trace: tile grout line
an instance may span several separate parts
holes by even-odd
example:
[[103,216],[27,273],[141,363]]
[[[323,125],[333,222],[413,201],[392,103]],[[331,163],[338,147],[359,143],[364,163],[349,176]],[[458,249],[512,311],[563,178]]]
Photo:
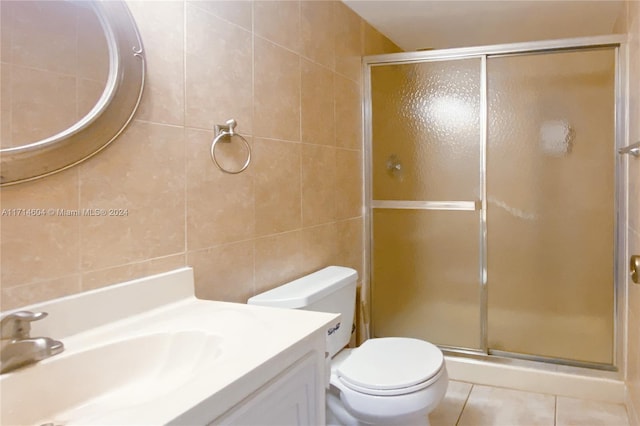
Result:
[[[84,274],[82,261],[83,261],[82,249],[83,243],[83,221],[81,217],[75,225],[78,233],[77,239],[78,245],[78,250],[76,259],[77,263],[78,280],[77,282],[79,291],[83,291],[84,287]],[[77,192],[76,196],[77,208],[82,210],[82,195],[81,191],[82,187],[82,177],[81,168],[79,168],[74,171],[76,179],[76,188]],[[76,68],[78,67],[79,57],[78,59],[79,45],[79,17],[77,12],[74,20],[75,28],[75,54]],[[77,77],[75,80],[75,116],[78,117],[79,111],[79,85]],[[13,106],[13,85],[11,83],[11,91],[10,100]],[[13,48],[13,36],[10,42]],[[10,77],[13,81],[13,72]],[[13,132],[13,126],[9,129]],[[13,107],[11,109],[13,115]]]
[[[255,112],[255,78],[256,72],[255,31],[255,6],[254,2],[251,2],[251,81],[251,118],[252,122],[251,131],[252,142],[254,143],[254,149],[257,142]],[[253,215],[253,231],[250,239],[252,242],[252,281],[251,285],[252,291],[252,296],[257,295],[257,289],[256,284],[257,280],[256,275],[256,234],[257,222],[256,199],[256,186],[257,176],[254,172],[251,177],[252,185],[252,193],[253,201],[252,205]]]
[[462,415],[466,407],[472,391],[475,386],[475,384],[471,384],[471,387],[462,407],[458,416],[455,423],[455,426],[459,426],[458,425],[462,417]]
[[557,426],[557,422],[558,412],[557,408],[558,404],[558,396],[556,395],[554,395],[554,425],[552,426]]
[[[255,29],[256,15],[255,1],[251,1],[251,6],[251,93],[251,118],[252,122],[251,133],[252,141],[255,147],[258,137],[256,130],[256,97],[255,93],[256,87],[255,81],[256,73],[256,33]],[[253,233],[251,237],[252,245],[252,295],[256,295],[258,291],[257,285],[258,281],[257,274],[257,242],[259,237],[257,235],[257,218],[258,214],[256,204],[257,183],[258,177],[257,173],[252,173],[252,193],[253,201],[252,205],[253,213]]]
[[[299,110],[298,114],[299,124],[298,132],[299,131],[298,143],[302,144],[303,140],[303,122],[304,118],[303,109],[303,98],[304,94],[303,79],[303,69],[302,71],[303,61],[301,52],[303,47],[299,44],[298,49],[300,52],[295,53],[298,57],[299,93],[299,102],[298,104]],[[300,181],[299,185],[300,197],[300,201],[299,205],[300,209],[300,228],[304,229],[305,225],[304,202],[304,182],[303,159],[304,146],[300,145],[299,150],[298,162],[299,168],[298,172]],[[302,26],[301,19],[301,6],[300,2],[297,2],[297,19],[299,28],[299,34],[301,39]]]
[[188,36],[188,9],[186,1],[182,5],[182,22],[183,26],[182,43],[182,100],[183,104],[182,119],[182,141],[183,149],[184,197],[184,218],[183,222],[184,230],[184,263],[187,267],[189,263],[189,243],[188,239],[189,233],[189,190],[188,161],[189,154],[187,132],[187,88],[188,66],[187,62]]

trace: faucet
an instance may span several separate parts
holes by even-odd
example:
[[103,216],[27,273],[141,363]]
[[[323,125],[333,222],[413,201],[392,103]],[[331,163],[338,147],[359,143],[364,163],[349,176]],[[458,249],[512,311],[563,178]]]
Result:
[[19,311],[6,315],[0,322],[0,374],[4,374],[20,367],[32,364],[60,353],[64,350],[64,346],[62,342],[46,337],[30,337],[30,331],[31,327],[30,323],[45,318],[48,314],[44,312]]

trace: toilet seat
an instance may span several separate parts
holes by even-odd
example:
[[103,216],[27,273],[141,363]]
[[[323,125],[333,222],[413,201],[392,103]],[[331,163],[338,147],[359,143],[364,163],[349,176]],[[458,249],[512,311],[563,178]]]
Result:
[[444,370],[444,358],[442,352],[434,345],[426,341],[409,338],[389,337],[391,338],[377,338],[368,340],[359,347],[352,350],[348,357],[339,365],[336,372],[339,380],[345,386],[354,391],[370,395],[385,396],[401,395],[416,392],[429,386],[440,378]]

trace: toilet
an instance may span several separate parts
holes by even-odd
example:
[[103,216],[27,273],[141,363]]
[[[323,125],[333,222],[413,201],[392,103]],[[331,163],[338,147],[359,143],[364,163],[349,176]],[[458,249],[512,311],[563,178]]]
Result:
[[396,337],[374,338],[353,349],[345,348],[350,339],[355,309],[357,272],[349,267],[330,266],[311,274],[250,298],[247,303],[256,305],[336,313],[342,314],[341,323],[327,330],[327,348],[331,361],[331,371],[326,401],[327,425],[429,425],[428,415],[443,400],[448,384],[448,377],[442,352],[435,345],[419,339]]

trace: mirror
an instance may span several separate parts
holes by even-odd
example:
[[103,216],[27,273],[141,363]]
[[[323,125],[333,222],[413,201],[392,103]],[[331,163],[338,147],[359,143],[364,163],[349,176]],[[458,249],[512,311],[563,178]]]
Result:
[[117,137],[131,120],[142,95],[145,64],[141,40],[132,16],[123,1],[4,1],[0,2],[2,49],[0,55],[1,74],[0,119],[0,185],[5,186],[40,178],[73,166],[99,152]]

